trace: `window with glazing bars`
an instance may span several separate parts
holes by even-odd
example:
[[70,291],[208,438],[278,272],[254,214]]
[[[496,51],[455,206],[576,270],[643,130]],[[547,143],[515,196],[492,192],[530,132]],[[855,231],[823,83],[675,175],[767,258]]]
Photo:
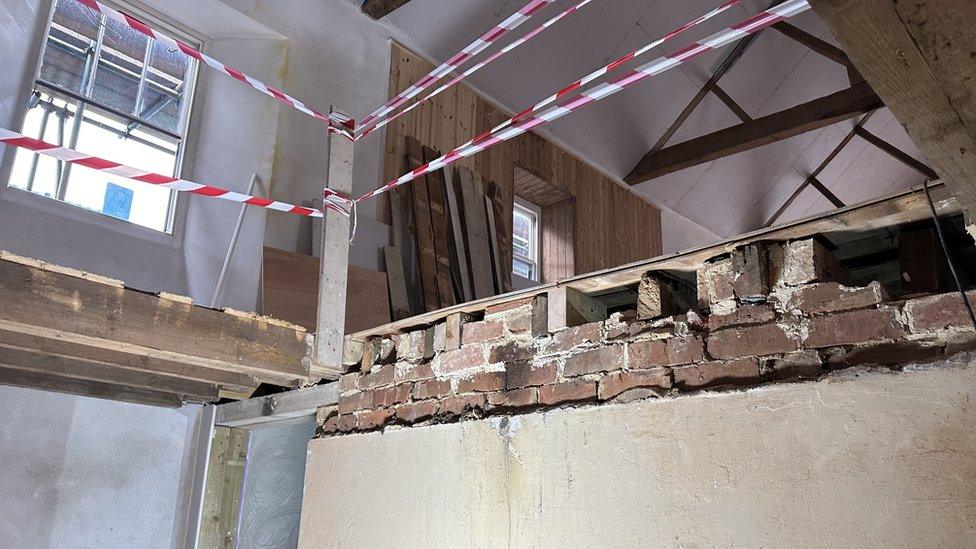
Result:
[[516,196],[513,214],[513,273],[524,278],[539,282],[540,270],[539,262],[540,224],[540,208],[517,197]]
[[[193,88],[197,69],[196,60],[87,8],[75,0],[56,0],[53,10],[21,133],[66,147],[156,173],[179,176]],[[176,191],[69,164],[18,149],[8,185],[163,232],[171,232]],[[183,36],[158,21],[146,20],[152,26],[162,26],[167,32],[193,44],[192,38]],[[125,11],[132,11],[126,6],[115,6]]]

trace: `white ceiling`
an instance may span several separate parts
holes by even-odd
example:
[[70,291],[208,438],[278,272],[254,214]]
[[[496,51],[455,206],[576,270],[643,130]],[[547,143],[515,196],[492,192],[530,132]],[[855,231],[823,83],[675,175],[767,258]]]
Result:
[[[513,111],[521,110],[586,73],[654,39],[717,5],[719,0],[595,0],[580,11],[473,76],[469,83]],[[637,191],[656,204],[670,208],[725,238],[759,227],[843,138],[856,121],[852,120],[753,150],[678,172],[636,186]],[[553,123],[549,129],[556,137],[605,170],[621,178],[627,175],[698,91],[730,48],[702,57]],[[770,29],[759,37],[731,71],[719,83],[752,117],[767,115],[848,87],[846,69]],[[414,0],[388,16],[387,23],[408,37],[414,45],[436,59],[445,59],[523,5],[527,0]],[[856,137],[819,179],[847,204],[920,183],[923,177]],[[731,110],[710,94],[669,143],[673,144],[739,123]],[[676,39],[645,59],[673,50],[763,9],[767,2],[750,0]],[[865,127],[917,158],[921,156],[897,121],[886,110],[876,114]],[[816,190],[808,187],[781,220],[789,220],[832,207]],[[793,18],[794,25],[836,44],[833,38],[812,11]],[[577,0],[559,0],[521,27],[512,37],[532,28]]]

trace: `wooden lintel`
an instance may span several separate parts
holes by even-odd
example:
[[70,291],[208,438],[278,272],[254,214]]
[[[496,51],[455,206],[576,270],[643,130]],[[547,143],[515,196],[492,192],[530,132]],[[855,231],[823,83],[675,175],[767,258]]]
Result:
[[971,213],[976,210],[976,101],[976,65],[972,56],[976,48],[976,11],[971,0],[921,0],[913,2],[897,2],[890,0],[812,0],[812,7],[843,46],[846,53],[906,130],[932,167],[956,195],[963,207]]
[[636,185],[655,178],[700,164],[749,150],[839,122],[881,107],[882,102],[867,83],[861,83],[850,88],[780,112],[756,119],[657,151],[648,152],[626,178],[627,184]]
[[125,402],[157,406],[178,407],[183,404],[183,399],[179,395],[158,391],[136,388],[122,385],[79,379],[75,379],[49,375],[45,373],[41,373],[8,368],[0,366],[0,380],[6,385],[57,392]]

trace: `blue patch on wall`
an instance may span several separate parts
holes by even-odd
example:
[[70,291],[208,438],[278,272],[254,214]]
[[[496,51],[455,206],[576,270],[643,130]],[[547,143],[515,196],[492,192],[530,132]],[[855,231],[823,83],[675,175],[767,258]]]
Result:
[[114,184],[108,182],[105,192],[102,213],[123,220],[128,220],[132,206],[133,194],[133,190]]

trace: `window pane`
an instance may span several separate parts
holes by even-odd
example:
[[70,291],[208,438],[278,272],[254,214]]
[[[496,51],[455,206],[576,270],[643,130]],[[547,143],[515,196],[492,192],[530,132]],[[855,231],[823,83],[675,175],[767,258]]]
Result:
[[[28,189],[35,193],[51,197],[55,196],[59,177],[58,161],[53,158],[41,155],[36,155],[24,149],[17,149],[9,182],[10,186],[23,189]],[[64,124],[58,115],[57,107],[64,107],[65,102],[55,102],[52,109],[51,96],[41,95],[41,103],[28,111],[22,131],[24,135],[41,139],[51,143],[58,144],[59,125]],[[66,126],[64,132],[71,131]],[[42,125],[46,131],[42,131]]]
[[97,36],[99,16],[86,7],[73,0],[59,0],[55,9],[47,45],[45,49],[40,72],[41,79],[72,91],[80,93],[83,76],[85,72],[87,54]]
[[135,113],[136,102],[148,40],[146,36],[113,20],[107,20],[102,49],[91,98],[103,105],[113,107],[127,113]]
[[517,207],[514,212],[513,223],[513,234],[515,238],[528,242],[531,238],[532,225],[532,221],[530,217],[526,215],[525,211]]
[[140,117],[160,127],[177,133],[181,127],[181,108],[186,87],[184,83],[189,69],[189,57],[179,51],[171,51],[164,45],[157,42],[153,44],[150,56],[150,66],[140,112]]
[[516,257],[513,261],[513,273],[524,278],[535,280],[534,268],[532,264],[526,262]]
[[[134,223],[161,231],[166,231],[172,190],[131,180],[103,172],[76,166],[72,170],[65,196],[67,202],[92,210],[105,213],[106,207],[116,216]],[[124,131],[124,126],[89,110],[90,121],[83,124],[79,137],[78,150],[141,169],[165,175],[173,175],[176,163],[176,146],[172,145],[169,151],[132,139],[124,139],[104,127],[98,127],[95,123],[114,128],[119,132]],[[131,190],[131,206],[127,217],[121,217],[110,198],[119,195],[119,188]],[[158,145],[163,142],[138,131],[132,135]]]

